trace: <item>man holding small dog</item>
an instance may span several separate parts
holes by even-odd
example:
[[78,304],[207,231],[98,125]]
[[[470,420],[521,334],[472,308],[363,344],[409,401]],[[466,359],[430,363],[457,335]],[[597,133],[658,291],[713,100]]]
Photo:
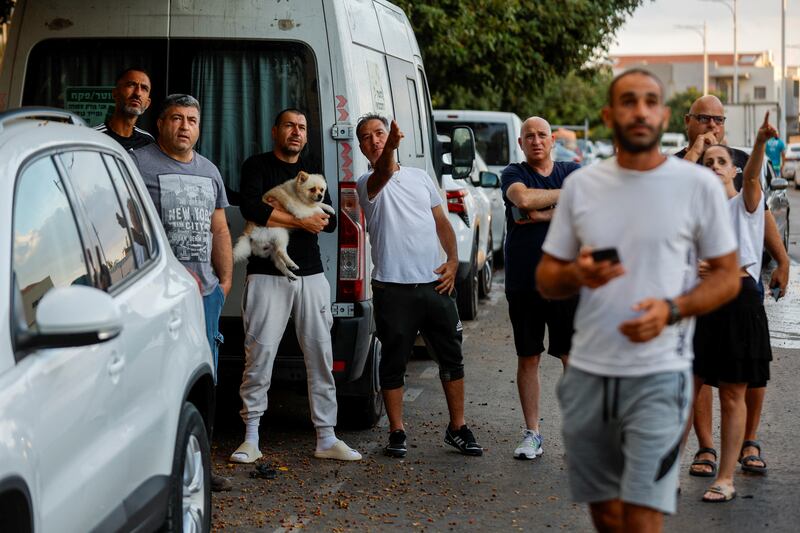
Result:
[[[293,228],[287,251],[299,268],[293,272],[299,278],[293,281],[279,271],[269,258],[252,255],[248,258],[247,277],[242,303],[245,334],[245,366],[240,390],[243,406],[240,413],[246,426],[245,440],[230,457],[231,462],[252,463],[262,456],[259,446],[259,422],[268,405],[268,394],[274,361],[289,318],[293,318],[297,338],[304,355],[312,420],[317,434],[315,457],[352,461],[361,459],[361,455],[336,437],[334,430],[337,420],[337,405],[335,384],[332,372],[332,344],[330,332],[333,320],[330,304],[330,287],[324,273],[317,238],[319,231],[332,232],[336,229],[336,216],[322,213],[299,219],[284,210],[276,203],[269,205],[263,202],[262,196],[272,188],[296,177],[300,171],[312,172],[316,171],[301,154],[307,142],[307,122],[305,114],[296,108],[282,110],[277,116],[272,129],[273,151],[252,156],[243,163],[241,175],[241,212],[245,219],[260,226]],[[322,203],[331,205],[330,196],[326,189]]]
[[[406,457],[407,447],[402,406],[405,369],[418,331],[422,334],[439,367],[439,373],[448,407],[450,422],[445,431],[444,441],[465,455],[480,456],[484,452],[464,420],[464,367],[461,347],[462,331],[453,290],[458,261],[455,234],[443,208],[440,194],[430,177],[422,170],[398,165],[393,155],[403,136],[396,122],[389,123],[385,117],[370,113],[359,120],[356,131],[361,151],[372,166],[357,182],[359,201],[365,215],[370,236],[373,263],[372,282],[376,329],[382,344],[379,377],[390,427],[389,441],[383,452],[389,457]],[[448,258],[442,262],[441,248]]]

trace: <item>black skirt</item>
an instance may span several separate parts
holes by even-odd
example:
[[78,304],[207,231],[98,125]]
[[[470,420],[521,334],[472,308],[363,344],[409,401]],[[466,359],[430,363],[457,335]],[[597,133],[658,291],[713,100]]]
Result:
[[717,386],[720,381],[728,383],[748,383],[750,387],[764,387],[770,376],[769,364],[772,358],[767,317],[759,290],[751,276],[742,277],[740,292],[736,298],[715,311],[697,318],[694,340],[694,374],[703,379],[710,385]]

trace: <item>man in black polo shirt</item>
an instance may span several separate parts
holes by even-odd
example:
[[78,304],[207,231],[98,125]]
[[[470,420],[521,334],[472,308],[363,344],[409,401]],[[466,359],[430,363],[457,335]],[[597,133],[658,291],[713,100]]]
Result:
[[137,68],[127,68],[117,78],[115,88],[111,91],[115,102],[114,113],[108,121],[95,127],[99,131],[105,133],[114,139],[127,150],[137,149],[155,142],[153,135],[135,126],[138,118],[147,110],[151,102],[150,98],[151,84],[149,76],[144,70]]
[[[307,122],[305,113],[292,107],[277,114],[272,131],[274,147],[272,152],[254,155],[243,163],[241,177],[241,211],[244,218],[258,225],[293,229],[287,251],[299,268],[294,271],[299,279],[292,281],[277,269],[270,259],[254,256],[248,259],[247,276],[242,305],[245,334],[245,367],[240,390],[243,406],[240,413],[246,427],[245,440],[231,456],[231,462],[252,463],[262,456],[259,446],[259,420],[267,408],[267,397],[275,358],[289,318],[293,317],[297,338],[304,355],[312,420],[318,435],[314,457],[353,461],[361,459],[361,455],[334,436],[338,409],[332,367],[333,358],[330,331],[333,321],[330,303],[330,287],[324,273],[317,238],[319,231],[332,232],[336,229],[336,216],[322,213],[299,219],[276,206],[263,204],[262,195],[274,187],[296,177],[301,170],[314,173],[315,169],[300,155],[307,142]],[[323,202],[331,206],[331,198],[326,189]]]
[[[689,161],[701,163],[701,156],[707,146],[722,143],[725,137],[725,121],[724,106],[716,96],[708,95],[696,99],[684,119],[690,145],[674,155]],[[713,448],[712,425],[712,397],[710,387],[704,384],[694,403],[694,427],[698,442],[698,451],[690,468],[690,474],[702,477],[715,477],[717,453]],[[741,455],[747,459],[743,461],[743,466],[758,474],[766,471],[766,464],[760,457],[761,451],[756,439],[766,388],[766,383],[749,384],[745,399],[747,408],[745,440]],[[790,261],[773,216],[769,210],[765,210],[765,248],[778,264],[771,276],[769,287],[779,287],[781,296],[785,294],[788,281]],[[732,148],[733,162],[737,169],[737,175],[733,181],[737,191],[742,188],[742,170],[745,166],[749,157],[746,152]]]

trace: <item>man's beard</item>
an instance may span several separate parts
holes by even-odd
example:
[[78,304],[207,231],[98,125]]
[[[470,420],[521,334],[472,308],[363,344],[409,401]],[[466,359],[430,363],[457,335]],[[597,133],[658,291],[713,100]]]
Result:
[[658,145],[662,134],[663,129],[661,125],[656,128],[651,128],[655,133],[652,138],[652,139],[644,141],[636,141],[626,136],[621,125],[614,123],[613,127],[615,140],[620,148],[627,152],[635,154],[648,151]]
[[126,114],[130,115],[131,116],[141,116],[144,112],[145,110],[141,107],[126,106],[123,107],[123,108]]

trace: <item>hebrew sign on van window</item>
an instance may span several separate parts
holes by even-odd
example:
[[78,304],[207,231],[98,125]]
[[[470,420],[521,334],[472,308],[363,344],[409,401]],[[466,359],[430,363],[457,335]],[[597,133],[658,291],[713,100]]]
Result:
[[112,115],[114,108],[114,101],[112,95],[112,86],[106,87],[67,87],[65,91],[65,108],[81,117],[88,125],[92,127],[104,122],[107,116]]

